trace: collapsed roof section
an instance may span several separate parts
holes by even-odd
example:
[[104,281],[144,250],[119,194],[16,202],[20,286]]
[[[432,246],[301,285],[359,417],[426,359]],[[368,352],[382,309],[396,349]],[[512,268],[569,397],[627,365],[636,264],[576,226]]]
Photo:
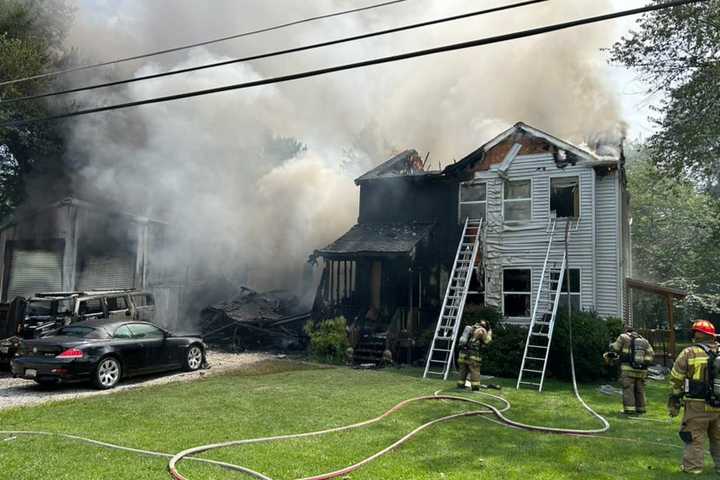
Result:
[[356,179],[355,183],[359,185],[362,182],[382,178],[402,177],[433,174],[438,172],[424,171],[424,163],[415,149],[408,149],[394,156]]
[[414,255],[417,246],[420,242],[428,237],[433,227],[432,223],[400,223],[390,224],[365,223],[354,225],[351,229],[334,242],[322,249],[316,251],[315,255],[326,257],[382,256]]

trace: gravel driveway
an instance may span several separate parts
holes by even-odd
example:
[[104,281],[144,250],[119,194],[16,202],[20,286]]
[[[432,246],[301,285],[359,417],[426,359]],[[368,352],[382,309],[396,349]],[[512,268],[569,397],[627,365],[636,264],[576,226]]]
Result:
[[192,381],[201,377],[238,369],[263,360],[273,358],[273,355],[261,353],[246,353],[236,354],[213,351],[208,351],[207,358],[211,369],[192,372],[172,372],[162,375],[136,377],[123,381],[116,387],[110,390],[96,390],[86,384],[78,384],[42,387],[29,380],[12,378],[9,372],[0,372],[0,410],[12,407],[21,406],[100,395],[112,394],[119,391],[166,383]]

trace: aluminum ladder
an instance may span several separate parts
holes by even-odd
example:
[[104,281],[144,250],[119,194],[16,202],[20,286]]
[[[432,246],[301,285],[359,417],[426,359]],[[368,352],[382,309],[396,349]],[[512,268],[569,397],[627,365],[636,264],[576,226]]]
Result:
[[[544,381],[562,286],[567,264],[567,252],[564,248],[559,272],[554,263],[550,260],[557,223],[557,219],[553,219],[551,227],[546,255],[537,294],[517,382],[516,389],[523,385],[529,386],[542,392]],[[566,244],[568,239],[570,222],[568,220],[565,236]]]
[[453,361],[454,349],[464,309],[466,298],[479,248],[483,220],[466,218],[463,230],[449,279],[444,299],[424,371],[423,378],[428,378],[429,375],[440,376],[446,381]]

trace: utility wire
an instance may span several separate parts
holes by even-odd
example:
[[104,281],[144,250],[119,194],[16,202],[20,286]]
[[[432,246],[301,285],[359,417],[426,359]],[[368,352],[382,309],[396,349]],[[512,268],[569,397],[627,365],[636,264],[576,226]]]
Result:
[[412,24],[344,38],[296,47],[288,49],[260,54],[176,70],[115,81],[45,93],[1,100],[0,104],[5,104],[79,92],[120,85],[129,83],[185,73],[237,63],[267,58],[319,48],[408,30],[482,15],[546,2],[550,0],[529,0],[520,2],[458,15]]
[[177,100],[216,93],[290,81],[375,65],[481,46],[515,40],[613,19],[695,3],[707,2],[709,0],[674,0],[668,2],[591,17],[495,36],[489,37],[427,49],[351,63],[248,82],[234,84],[212,88],[124,103],[79,110],[50,116],[0,123],[0,127],[7,127],[24,125],[44,121],[54,120],[107,111]]
[[293,21],[282,24],[200,42],[146,53],[98,63],[78,66],[67,69],[43,73],[31,76],[15,79],[0,82],[0,86],[18,83],[43,78],[58,76],[69,73],[131,61],[184,50],[239,38],[254,35],[314,21],[378,8],[408,1],[406,0],[391,0],[380,3],[362,7],[320,15],[303,19]]

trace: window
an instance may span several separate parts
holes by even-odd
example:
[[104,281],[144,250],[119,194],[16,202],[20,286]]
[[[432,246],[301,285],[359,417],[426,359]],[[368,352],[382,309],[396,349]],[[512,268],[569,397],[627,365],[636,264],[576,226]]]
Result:
[[158,328],[148,324],[131,324],[129,326],[134,338],[164,338],[164,333]]
[[550,209],[555,212],[557,217],[574,218],[579,218],[580,214],[579,177],[562,177],[560,178],[551,178],[550,183]]
[[[580,269],[569,269],[568,271],[570,283],[570,300],[573,311],[580,311],[581,302],[580,285]],[[558,309],[563,309],[567,310],[568,294],[568,285],[567,287],[568,278],[564,276],[558,307]],[[551,270],[552,279],[555,281],[559,278],[560,270]]]
[[530,309],[531,299],[531,269],[505,269],[503,272],[503,312],[506,317],[530,317],[531,313]]
[[481,306],[485,304],[485,283],[484,272],[476,266],[473,270],[467,294],[466,301],[467,304]]
[[526,221],[531,219],[531,180],[520,180],[518,181],[506,181],[504,185],[503,204],[503,215],[505,221]]
[[90,315],[94,314],[103,313],[103,309],[102,302],[100,298],[91,298],[80,302],[78,311],[80,316],[86,315]]
[[132,333],[127,325],[123,325],[116,330],[115,331],[113,335],[113,338],[125,339],[129,339],[132,337]]
[[108,297],[107,300],[108,311],[119,311],[128,309],[126,298],[124,297]]
[[64,336],[78,338],[85,338],[100,339],[107,338],[107,333],[103,330],[90,327],[73,325],[74,326],[66,326],[56,333],[57,336]]
[[478,219],[486,217],[486,183],[460,183],[460,222],[464,223],[467,218]]

